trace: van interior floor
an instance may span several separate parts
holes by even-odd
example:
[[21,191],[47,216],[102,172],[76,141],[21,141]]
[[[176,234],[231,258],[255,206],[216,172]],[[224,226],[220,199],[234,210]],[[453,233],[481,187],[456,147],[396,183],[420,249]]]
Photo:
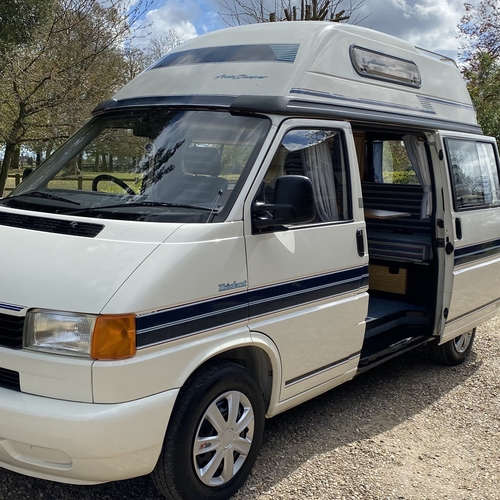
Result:
[[369,309],[366,321],[366,329],[365,338],[361,354],[360,371],[372,367],[413,347],[417,344],[426,342],[429,337],[429,333],[427,309],[425,306],[414,304],[401,300],[379,297],[373,297],[371,294],[369,302]]

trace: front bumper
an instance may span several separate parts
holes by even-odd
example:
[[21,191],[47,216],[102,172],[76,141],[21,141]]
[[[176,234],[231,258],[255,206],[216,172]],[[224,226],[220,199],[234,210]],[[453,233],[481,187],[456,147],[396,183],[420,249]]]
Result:
[[135,477],[151,473],[159,457],[167,425],[179,390],[172,390],[130,402],[115,404],[100,404],[71,402],[26,394],[6,389],[0,388],[0,466],[19,473],[39,478],[75,484],[93,484]]

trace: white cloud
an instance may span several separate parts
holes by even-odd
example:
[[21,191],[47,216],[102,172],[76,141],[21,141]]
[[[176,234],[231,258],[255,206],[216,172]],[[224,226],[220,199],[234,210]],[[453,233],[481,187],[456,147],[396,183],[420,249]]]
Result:
[[[461,42],[457,37],[458,33],[457,25],[464,12],[463,0],[364,0],[361,10],[357,11],[354,16],[362,20],[360,24],[404,39],[415,45],[456,58]],[[145,21],[152,24],[144,33],[149,32],[154,36],[158,36],[172,28],[188,38],[225,27],[225,24],[218,13],[220,6],[217,0],[155,0],[154,7],[146,14]],[[349,5],[349,0],[344,0],[345,5]]]
[[414,45],[455,57],[461,44],[460,40],[457,38],[458,30],[457,26],[464,12],[463,0],[392,0],[381,5],[381,1],[373,0],[365,0],[363,7],[363,15],[370,15],[367,19],[360,24],[388,33],[406,40]]
[[217,0],[154,0],[153,7],[146,14],[142,20],[142,24],[149,25],[141,31],[142,38],[136,40],[135,44],[141,46],[147,44],[150,37],[159,37],[173,28],[182,36],[189,39],[199,35],[226,27],[217,10],[218,7]]
[[192,2],[185,2],[181,3],[175,0],[169,0],[158,8],[148,11],[146,15],[146,23],[151,23],[149,30],[153,36],[159,36],[172,28],[176,29],[181,35],[190,38],[197,36],[197,31],[191,20],[193,19],[199,9],[198,5]]
[[392,5],[398,10],[400,10],[405,18],[409,18],[412,17],[412,9],[407,3],[405,0],[391,0]]
[[207,11],[202,14],[201,20],[197,24],[197,28],[198,34],[202,34],[213,31],[228,27],[228,25],[223,21],[221,17],[217,11]]

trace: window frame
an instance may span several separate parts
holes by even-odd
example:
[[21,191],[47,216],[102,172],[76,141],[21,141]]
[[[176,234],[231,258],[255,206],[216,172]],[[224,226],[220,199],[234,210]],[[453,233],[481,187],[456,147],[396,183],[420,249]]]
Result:
[[[444,142],[445,146],[447,163],[447,171],[450,182],[451,192],[452,194],[453,208],[455,212],[467,212],[477,210],[482,210],[500,207],[500,195],[497,202],[493,204],[486,204],[464,207],[459,207],[458,202],[455,181],[452,169],[453,161],[452,163],[450,141],[459,141],[477,144],[487,144],[492,148],[495,160],[497,177],[500,187],[500,169],[498,152],[494,142],[471,137],[448,136],[444,138]],[[483,165],[479,162],[480,168]],[[481,174],[483,174],[483,170],[481,168]]]
[[[307,223],[301,223],[282,226],[272,226],[257,232],[274,232],[282,230],[298,229],[336,224],[351,223],[354,221],[352,177],[350,159],[347,146],[345,130],[342,128],[331,127],[324,125],[317,126],[305,124],[303,125],[293,125],[284,132],[272,153],[271,159],[265,170],[261,183],[261,188],[258,189],[253,199],[252,204],[259,200],[262,193],[262,190],[265,186],[265,178],[286,138],[291,132],[298,131],[326,131],[335,133],[340,140],[340,145],[343,162],[345,176],[343,190],[347,198],[347,218],[330,221],[315,221]],[[256,230],[251,230],[254,234]],[[295,151],[302,151],[300,149]]]

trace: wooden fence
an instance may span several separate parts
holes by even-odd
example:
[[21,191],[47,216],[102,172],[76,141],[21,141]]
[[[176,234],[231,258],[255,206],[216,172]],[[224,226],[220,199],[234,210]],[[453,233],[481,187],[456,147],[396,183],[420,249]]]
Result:
[[[84,182],[92,182],[95,176],[75,175],[77,176],[71,176],[60,178],[53,179],[56,181],[63,183],[69,182],[76,183],[76,188],[79,190],[83,190]],[[4,195],[6,195],[19,185],[22,180],[22,173],[14,173],[12,174],[8,174],[7,179],[7,184],[4,190]],[[120,179],[127,183],[135,184],[137,180],[137,176],[125,177],[122,175],[120,175]],[[14,179],[14,182],[9,182],[9,179]],[[74,188],[75,184],[71,187]]]

